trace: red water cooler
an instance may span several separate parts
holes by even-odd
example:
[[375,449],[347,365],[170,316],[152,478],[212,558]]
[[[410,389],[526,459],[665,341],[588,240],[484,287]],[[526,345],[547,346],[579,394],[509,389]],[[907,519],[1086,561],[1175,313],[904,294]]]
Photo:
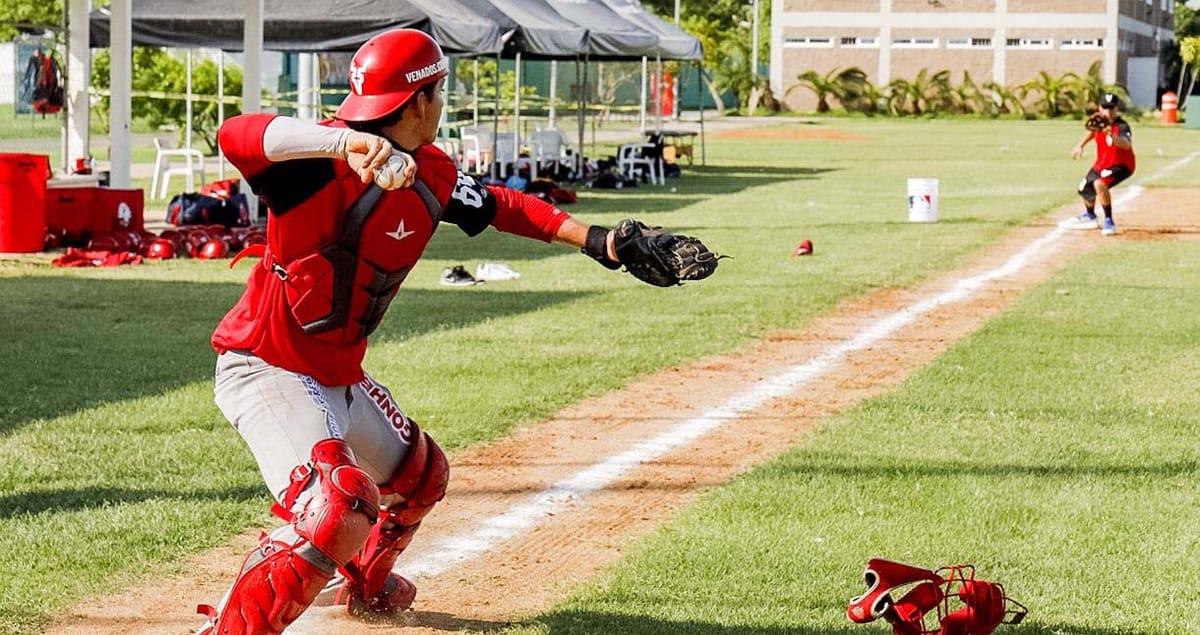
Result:
[[0,253],[29,253],[42,251],[46,229],[45,217],[47,181],[50,175],[49,157],[45,155],[14,153],[0,153]]

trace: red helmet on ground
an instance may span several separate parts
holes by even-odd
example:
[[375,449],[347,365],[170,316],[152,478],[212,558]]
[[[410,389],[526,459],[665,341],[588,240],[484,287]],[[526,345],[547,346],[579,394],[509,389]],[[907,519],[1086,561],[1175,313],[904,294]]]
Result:
[[230,250],[228,245],[225,241],[217,239],[218,240],[209,240],[199,247],[194,255],[199,259],[218,259],[227,257]]
[[163,238],[157,238],[150,242],[146,249],[146,257],[156,259],[170,259],[176,256],[177,250],[175,242],[169,239]]
[[448,74],[448,61],[438,44],[428,35],[415,29],[397,29],[380,34],[370,39],[355,53],[350,66],[350,79],[351,91],[336,112],[336,118],[347,121],[372,121],[388,115],[404,104],[423,86],[437,81]]

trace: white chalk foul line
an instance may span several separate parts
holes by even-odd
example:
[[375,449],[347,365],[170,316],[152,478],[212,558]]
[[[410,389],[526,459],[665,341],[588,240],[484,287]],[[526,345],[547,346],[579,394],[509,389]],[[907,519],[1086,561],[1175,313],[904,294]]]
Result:
[[[533,495],[504,513],[482,521],[477,529],[446,537],[430,547],[421,560],[396,569],[409,578],[436,576],[461,563],[474,559],[501,543],[524,533],[571,503],[606,487],[632,469],[697,440],[721,425],[780,397],[787,396],[840,363],[851,353],[864,350],[911,324],[922,316],[940,307],[965,300],[989,282],[1015,273],[1025,267],[1034,256],[1054,243],[1068,230],[1055,228],[1010,258],[998,268],[958,281],[950,289],[919,301],[871,323],[851,339],[834,345],[807,363],[790,367],[777,375],[760,381],[724,403],[685,420],[673,428],[608,459],[595,464]],[[1126,206],[1142,194],[1143,188],[1135,185],[1126,191],[1113,203]],[[1163,169],[1150,178],[1160,177],[1185,165],[1200,154],[1196,151]]]

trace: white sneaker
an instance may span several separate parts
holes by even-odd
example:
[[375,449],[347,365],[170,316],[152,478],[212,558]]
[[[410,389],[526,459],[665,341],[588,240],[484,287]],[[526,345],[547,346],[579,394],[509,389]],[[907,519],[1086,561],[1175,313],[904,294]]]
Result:
[[1096,229],[1100,227],[1098,217],[1092,213],[1085,212],[1075,216],[1064,220],[1059,223],[1059,227],[1067,229],[1085,230]]
[[479,264],[476,270],[475,278],[479,280],[490,281],[515,280],[520,278],[521,274],[515,271],[504,263],[498,262],[487,262]]

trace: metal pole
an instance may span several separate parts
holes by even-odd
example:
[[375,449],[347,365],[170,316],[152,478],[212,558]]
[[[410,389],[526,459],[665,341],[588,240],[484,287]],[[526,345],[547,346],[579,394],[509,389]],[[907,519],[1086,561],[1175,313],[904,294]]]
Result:
[[548,118],[548,129],[556,129],[556,103],[557,81],[557,60],[551,60],[550,65],[549,96],[548,109],[549,107]]
[[758,79],[759,70],[758,63],[759,41],[759,0],[753,0],[752,41],[752,73],[755,79]]
[[640,91],[640,106],[639,121],[640,133],[644,136],[646,129],[647,89],[648,73],[648,60],[646,56],[642,56],[641,78]]
[[521,102],[520,98],[521,72],[521,52],[517,51],[515,57],[515,85],[514,106],[513,147],[512,151],[513,169],[514,175],[517,170],[517,162],[519,155],[519,151],[521,132],[520,121],[521,123]]
[[[218,57],[218,75],[217,79],[218,99],[217,109],[218,121],[218,131],[224,122],[224,51],[220,49]],[[219,179],[225,180],[225,158],[223,152],[223,148],[218,144],[218,153]]]
[[496,140],[499,130],[499,114],[501,101],[500,84],[500,53],[496,53],[495,86],[494,84],[495,98],[493,116],[493,127],[491,148],[489,166],[489,174],[491,178],[495,179],[497,175],[496,164],[498,158]]
[[479,85],[480,79],[479,60],[476,56],[473,61],[473,90],[474,96],[472,112],[472,126],[477,128],[479,124]]
[[253,113],[261,111],[261,59],[263,48],[263,24],[264,0],[244,0],[245,17],[243,43],[244,59],[243,72],[242,113]]
[[297,113],[299,118],[306,121],[314,120],[314,114],[310,105],[312,75],[312,56],[308,53],[302,52],[297,54],[297,84],[296,82],[298,108]]
[[193,144],[193,50],[189,48],[186,54],[186,88],[185,109],[186,113],[185,132],[185,147],[190,150]]
[[698,62],[696,66],[698,77],[697,88],[699,100],[699,114],[700,134],[702,150],[702,166],[706,166],[706,150],[704,124],[704,112],[703,97],[704,87],[703,68],[702,63]]
[[662,92],[663,88],[662,67],[661,55],[656,55],[655,89],[656,131],[661,133],[662,127]]
[[111,54],[110,83],[110,187],[125,189],[130,187],[132,133],[131,128],[131,73],[132,59],[131,0],[113,0],[110,4],[110,50]]

